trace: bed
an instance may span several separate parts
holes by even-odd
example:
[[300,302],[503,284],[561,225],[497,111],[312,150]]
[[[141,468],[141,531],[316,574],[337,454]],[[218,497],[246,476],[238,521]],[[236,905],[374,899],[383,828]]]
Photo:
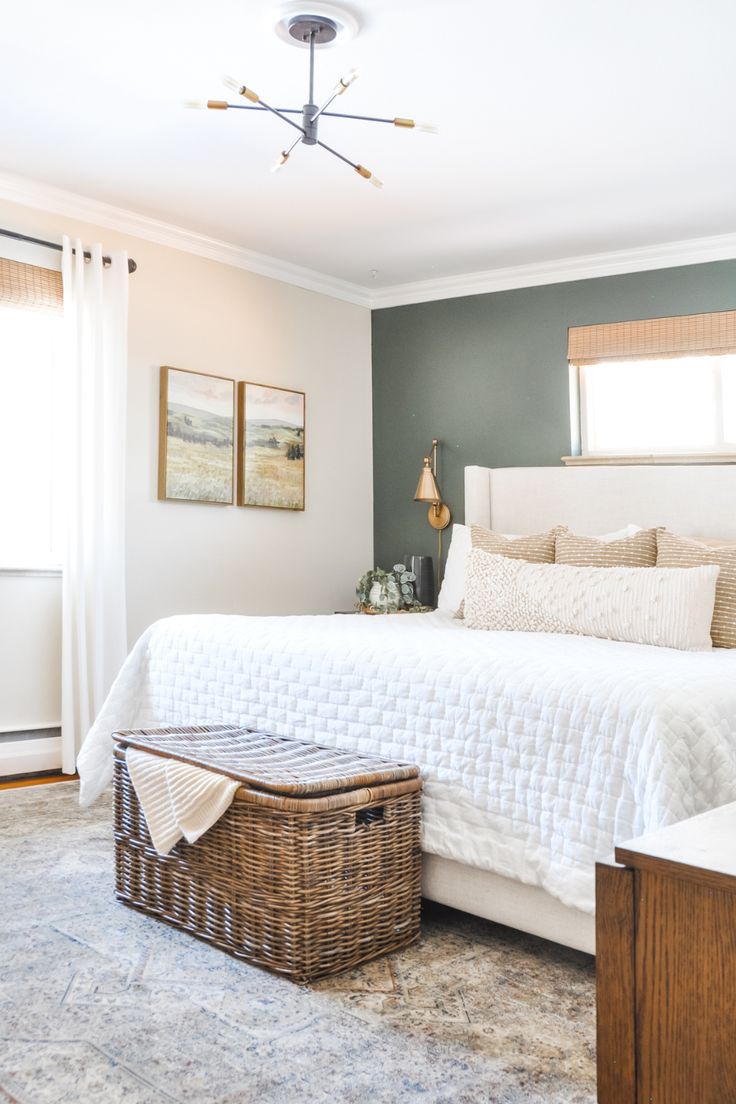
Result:
[[[574,636],[473,632],[446,612],[400,617],[300,617],[186,616],[169,618],[151,626],[134,647],[80,752],[81,799],[86,805],[102,793],[111,775],[111,732],[121,728],[220,722],[262,727],[340,747],[358,748],[419,763],[424,776],[424,892],[429,898],[592,953],[594,949],[594,862],[611,858],[614,844],[736,799],[736,650],[690,653]],[[600,532],[629,524],[664,524],[683,534],[736,540],[736,466],[711,467],[466,469],[466,520],[514,533],[535,532],[560,522],[581,533]]]

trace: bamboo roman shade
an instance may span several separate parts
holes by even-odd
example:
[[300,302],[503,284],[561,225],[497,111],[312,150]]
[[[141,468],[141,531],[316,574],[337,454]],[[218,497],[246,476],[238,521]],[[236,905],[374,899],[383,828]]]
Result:
[[681,356],[735,354],[736,350],[736,310],[711,313],[602,324],[570,328],[568,332],[568,360],[575,365],[585,365],[607,360],[663,359]]
[[32,309],[61,311],[63,307],[62,278],[60,271],[52,270],[0,257],[0,305]]

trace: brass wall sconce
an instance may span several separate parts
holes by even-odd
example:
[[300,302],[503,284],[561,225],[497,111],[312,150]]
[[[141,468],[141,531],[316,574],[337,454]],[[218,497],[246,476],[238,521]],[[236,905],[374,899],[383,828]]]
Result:
[[430,525],[438,532],[438,547],[437,580],[439,585],[441,573],[442,541],[442,532],[451,523],[451,513],[447,504],[443,502],[441,493],[437,480],[437,458],[438,440],[433,438],[430,455],[424,457],[423,464],[414,498],[415,501],[426,502],[430,503],[427,517]]

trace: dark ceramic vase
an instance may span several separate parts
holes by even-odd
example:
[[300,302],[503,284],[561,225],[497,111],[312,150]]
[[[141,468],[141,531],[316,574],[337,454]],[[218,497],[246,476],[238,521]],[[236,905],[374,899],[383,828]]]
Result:
[[435,607],[435,588],[433,562],[433,557],[426,555],[407,555],[403,561],[407,569],[417,575],[414,584],[415,596],[422,605]]

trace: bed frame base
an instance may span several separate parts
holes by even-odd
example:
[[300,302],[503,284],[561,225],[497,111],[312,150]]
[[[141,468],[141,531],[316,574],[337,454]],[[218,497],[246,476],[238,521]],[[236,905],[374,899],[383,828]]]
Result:
[[441,857],[424,853],[423,859],[423,895],[428,899],[590,954],[595,954],[595,917],[574,908],[566,906],[539,887],[527,885],[482,869],[472,867]]

